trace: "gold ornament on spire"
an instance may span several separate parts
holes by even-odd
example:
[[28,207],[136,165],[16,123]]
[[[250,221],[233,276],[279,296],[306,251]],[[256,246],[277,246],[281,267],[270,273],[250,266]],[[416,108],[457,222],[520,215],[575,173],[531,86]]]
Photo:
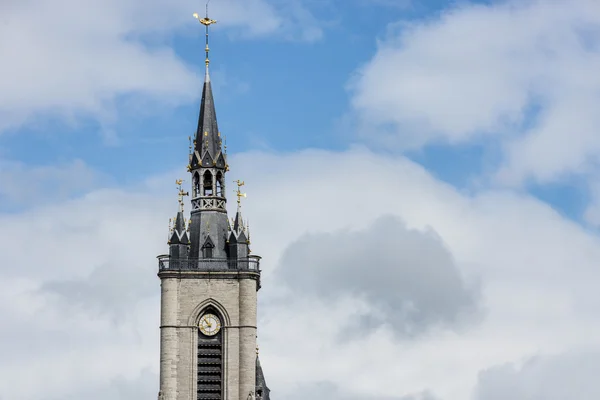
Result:
[[208,17],[208,4],[210,0],[206,2],[206,14],[204,18],[200,18],[198,13],[194,13],[193,16],[195,18],[203,25],[206,27],[206,44],[205,49],[206,55],[205,64],[208,69],[209,61],[209,26],[216,23],[218,21],[214,20],[213,20]]
[[180,211],[183,212],[184,210],[184,204],[183,197],[185,196],[189,196],[189,192],[185,192],[182,188],[182,184],[185,180],[179,179],[175,181],[178,189],[178,202],[180,206]]
[[235,191],[237,197],[238,209],[241,207],[241,199],[242,197],[246,198],[246,193],[242,193],[240,189],[245,183],[244,181],[236,180],[237,181],[233,181],[237,184],[238,188],[237,191]]

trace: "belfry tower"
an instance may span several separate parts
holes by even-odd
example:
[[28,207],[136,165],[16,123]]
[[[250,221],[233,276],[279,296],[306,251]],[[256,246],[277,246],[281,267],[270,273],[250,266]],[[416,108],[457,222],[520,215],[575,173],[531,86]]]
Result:
[[160,382],[159,400],[196,400],[207,399],[230,400],[269,399],[269,393],[259,361],[256,343],[257,331],[257,292],[260,287],[259,256],[250,254],[248,229],[242,218],[240,203],[242,182],[237,181],[238,209],[231,224],[227,216],[226,175],[229,169],[218,128],[209,72],[208,28],[216,21],[193,14],[206,28],[206,69],[198,122],[194,143],[190,148],[188,171],[191,175],[191,217],[186,221],[183,209],[183,196],[190,195],[181,188],[183,180],[178,180],[180,208],[169,233],[169,254],[159,256],[159,277],[161,281]]

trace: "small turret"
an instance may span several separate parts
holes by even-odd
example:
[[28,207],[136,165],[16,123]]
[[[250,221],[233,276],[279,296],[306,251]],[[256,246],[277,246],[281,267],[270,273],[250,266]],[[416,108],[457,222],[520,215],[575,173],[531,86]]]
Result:
[[175,219],[175,223],[172,229],[169,241],[169,254],[171,258],[182,259],[187,258],[189,246],[190,242],[186,227],[183,211],[179,211]]
[[233,225],[228,240],[228,249],[229,257],[233,259],[243,259],[248,257],[249,253],[249,242],[241,211],[241,198],[246,196],[246,194],[241,192],[240,188],[245,184],[243,181],[237,180],[238,188],[236,192],[238,205],[236,215],[233,221]]
[[258,354],[258,348],[257,346],[256,363],[256,372],[255,376],[256,384],[255,382],[256,388],[256,400],[270,400],[270,390],[267,386],[263,371],[261,366]]
[[180,179],[176,181],[179,190],[178,195],[179,210],[176,216],[174,225],[171,229],[168,243],[169,245],[169,254],[171,258],[178,259],[183,259],[188,257],[189,248],[190,242],[188,233],[186,227],[186,221],[184,217],[184,208],[183,197],[189,195],[189,193],[183,191],[182,186],[183,180]]

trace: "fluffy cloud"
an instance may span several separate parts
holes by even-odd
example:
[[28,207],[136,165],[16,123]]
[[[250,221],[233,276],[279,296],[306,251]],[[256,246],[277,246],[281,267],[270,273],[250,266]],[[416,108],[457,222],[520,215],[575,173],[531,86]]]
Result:
[[576,351],[550,356],[542,356],[528,359],[519,366],[512,364],[497,366],[487,369],[480,374],[476,398],[478,400],[503,400],[508,398],[516,400],[560,400],[568,398],[574,398],[582,400],[592,400],[600,397],[600,387],[597,382],[597,372],[600,367],[600,353],[592,349],[588,351]]
[[[346,154],[312,151],[284,157],[248,154],[241,158],[250,198],[276,192],[277,202],[254,199],[246,205],[248,215],[262,218],[253,225],[254,250],[265,255],[266,249],[264,289],[262,295],[261,341],[265,344],[264,364],[270,380],[282,385],[282,390],[327,377],[335,384],[361,396],[370,395],[374,386],[380,396],[395,396],[431,390],[443,399],[463,399],[469,396],[479,369],[502,362],[509,362],[531,353],[557,351],[594,340],[589,332],[599,330],[591,309],[599,302],[591,284],[596,276],[594,261],[600,258],[597,239],[534,198],[501,191],[483,192],[473,197],[460,194],[451,187],[438,182],[422,169],[411,163],[356,150]],[[420,338],[398,341],[390,324],[359,332],[360,341],[339,342],[339,328],[359,330],[357,320],[367,312],[378,312],[363,297],[341,292],[335,301],[306,297],[307,279],[320,289],[331,282],[331,265],[322,264],[320,276],[327,282],[320,284],[312,265],[286,264],[286,244],[300,239],[305,233],[338,235],[340,230],[363,230],[379,217],[390,214],[403,218],[409,230],[436,231],[467,283],[481,282],[485,321],[458,331],[441,327]],[[292,290],[280,286],[277,275],[292,267],[297,268],[296,279],[286,279]],[[268,263],[273,259],[279,259],[274,275]],[[300,278],[303,269],[314,278]],[[398,270],[396,277],[405,277],[406,271]],[[277,365],[277,369],[269,371],[268,365]],[[448,378],[448,370],[453,370],[452,379]],[[350,245],[345,251],[354,254]],[[332,256],[325,251],[324,259]]]
[[402,222],[393,217],[386,217],[378,220],[365,231],[352,232],[342,231],[326,234],[314,234],[303,237],[288,247],[281,260],[280,277],[298,296],[314,295],[332,301],[344,294],[363,298],[370,306],[358,323],[354,322],[345,331],[356,332],[355,327],[360,326],[360,337],[375,330],[382,324],[390,324],[399,335],[413,336],[421,333],[431,326],[439,324],[453,326],[476,310],[476,294],[466,286],[449,253],[434,232],[408,231]]
[[518,184],[530,178],[543,183],[567,177],[571,173],[587,173],[595,170],[600,152],[600,120],[597,111],[600,107],[600,45],[600,8],[595,0],[551,1],[528,0],[499,2],[488,5],[464,5],[442,13],[439,17],[425,21],[401,23],[391,28],[388,36],[380,44],[377,54],[359,73],[352,85],[353,104],[364,124],[377,124],[387,129],[386,142],[409,147],[419,147],[433,142],[454,143],[479,140],[485,136],[492,136],[500,144],[505,156],[498,177],[502,183]]
[[[107,1],[93,0],[84,3],[72,0],[53,1],[3,1],[0,5],[0,52],[3,56],[3,72],[0,78],[0,131],[31,121],[32,117],[49,115],[71,121],[81,115],[91,116],[104,121],[111,121],[116,112],[114,101],[125,96],[141,96],[161,103],[174,104],[189,100],[200,94],[194,70],[186,65],[164,42],[164,38],[174,32],[196,28],[191,14],[198,5],[185,0],[169,1],[111,0]],[[213,15],[222,20],[224,25],[252,36],[270,34],[298,37],[317,38],[320,32],[313,23],[300,24],[311,18],[309,13],[304,7],[283,7],[265,0],[238,1],[234,0],[221,0],[211,5]],[[261,24],[252,23],[260,18]]]
[[[595,285],[600,254],[599,239],[535,199],[503,192],[485,192],[469,197],[442,183],[411,162],[357,149],[341,153],[312,151],[283,155],[248,152],[231,158],[232,180],[243,171],[249,197],[242,209],[251,222],[253,250],[263,256],[263,287],[259,293],[259,340],[263,367],[274,396],[288,399],[324,380],[314,398],[429,399],[464,400],[474,392],[480,371],[537,354],[563,353],[582,346],[597,347],[600,330],[596,312],[600,300]],[[159,290],[155,256],[166,251],[166,221],[176,208],[176,200],[166,194],[176,174],[167,174],[131,190],[97,190],[69,201],[0,216],[0,246],[3,256],[0,290],[0,317],[7,328],[0,331],[0,390],[6,398],[19,400],[77,398],[92,391],[139,400],[157,390]],[[485,310],[485,318],[472,325],[434,324],[417,336],[397,335],[393,321],[407,321],[390,309],[409,298],[434,320],[452,318],[469,297],[473,283],[478,283],[481,291],[477,301]],[[354,269],[354,277],[362,280],[331,280],[344,266],[335,259],[346,254],[348,268],[353,268],[373,250],[355,243],[379,241],[392,246],[409,265],[392,265],[383,257],[368,267],[383,273],[367,277]],[[388,322],[363,329],[364,317],[378,313]],[[321,260],[300,255],[317,250],[324,254]],[[340,329],[350,331],[345,340],[340,340]],[[579,374],[578,366],[564,373]],[[332,236],[346,238],[333,244]],[[565,385],[575,385],[576,381],[565,379]],[[323,293],[329,283],[333,291]],[[399,291],[394,294],[391,279]]]

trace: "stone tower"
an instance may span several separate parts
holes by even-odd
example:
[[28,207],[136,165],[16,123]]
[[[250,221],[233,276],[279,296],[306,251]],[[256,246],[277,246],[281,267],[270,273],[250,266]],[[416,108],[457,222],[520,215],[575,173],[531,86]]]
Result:
[[190,194],[180,188],[180,208],[170,233],[169,254],[159,256],[159,277],[161,282],[160,359],[160,383],[159,400],[192,400],[209,399],[230,400],[269,399],[269,390],[266,385],[256,350],[257,324],[257,292],[260,287],[259,256],[250,254],[248,229],[243,222],[239,202],[241,194],[239,187],[244,183],[238,181],[238,206],[234,221],[230,223],[226,208],[226,174],[229,169],[218,129],[215,108],[208,67],[208,27],[216,21],[194,15],[206,28],[206,69],[197,129],[194,142],[190,152],[188,170],[191,175],[191,215],[188,221],[184,216],[182,196]]

